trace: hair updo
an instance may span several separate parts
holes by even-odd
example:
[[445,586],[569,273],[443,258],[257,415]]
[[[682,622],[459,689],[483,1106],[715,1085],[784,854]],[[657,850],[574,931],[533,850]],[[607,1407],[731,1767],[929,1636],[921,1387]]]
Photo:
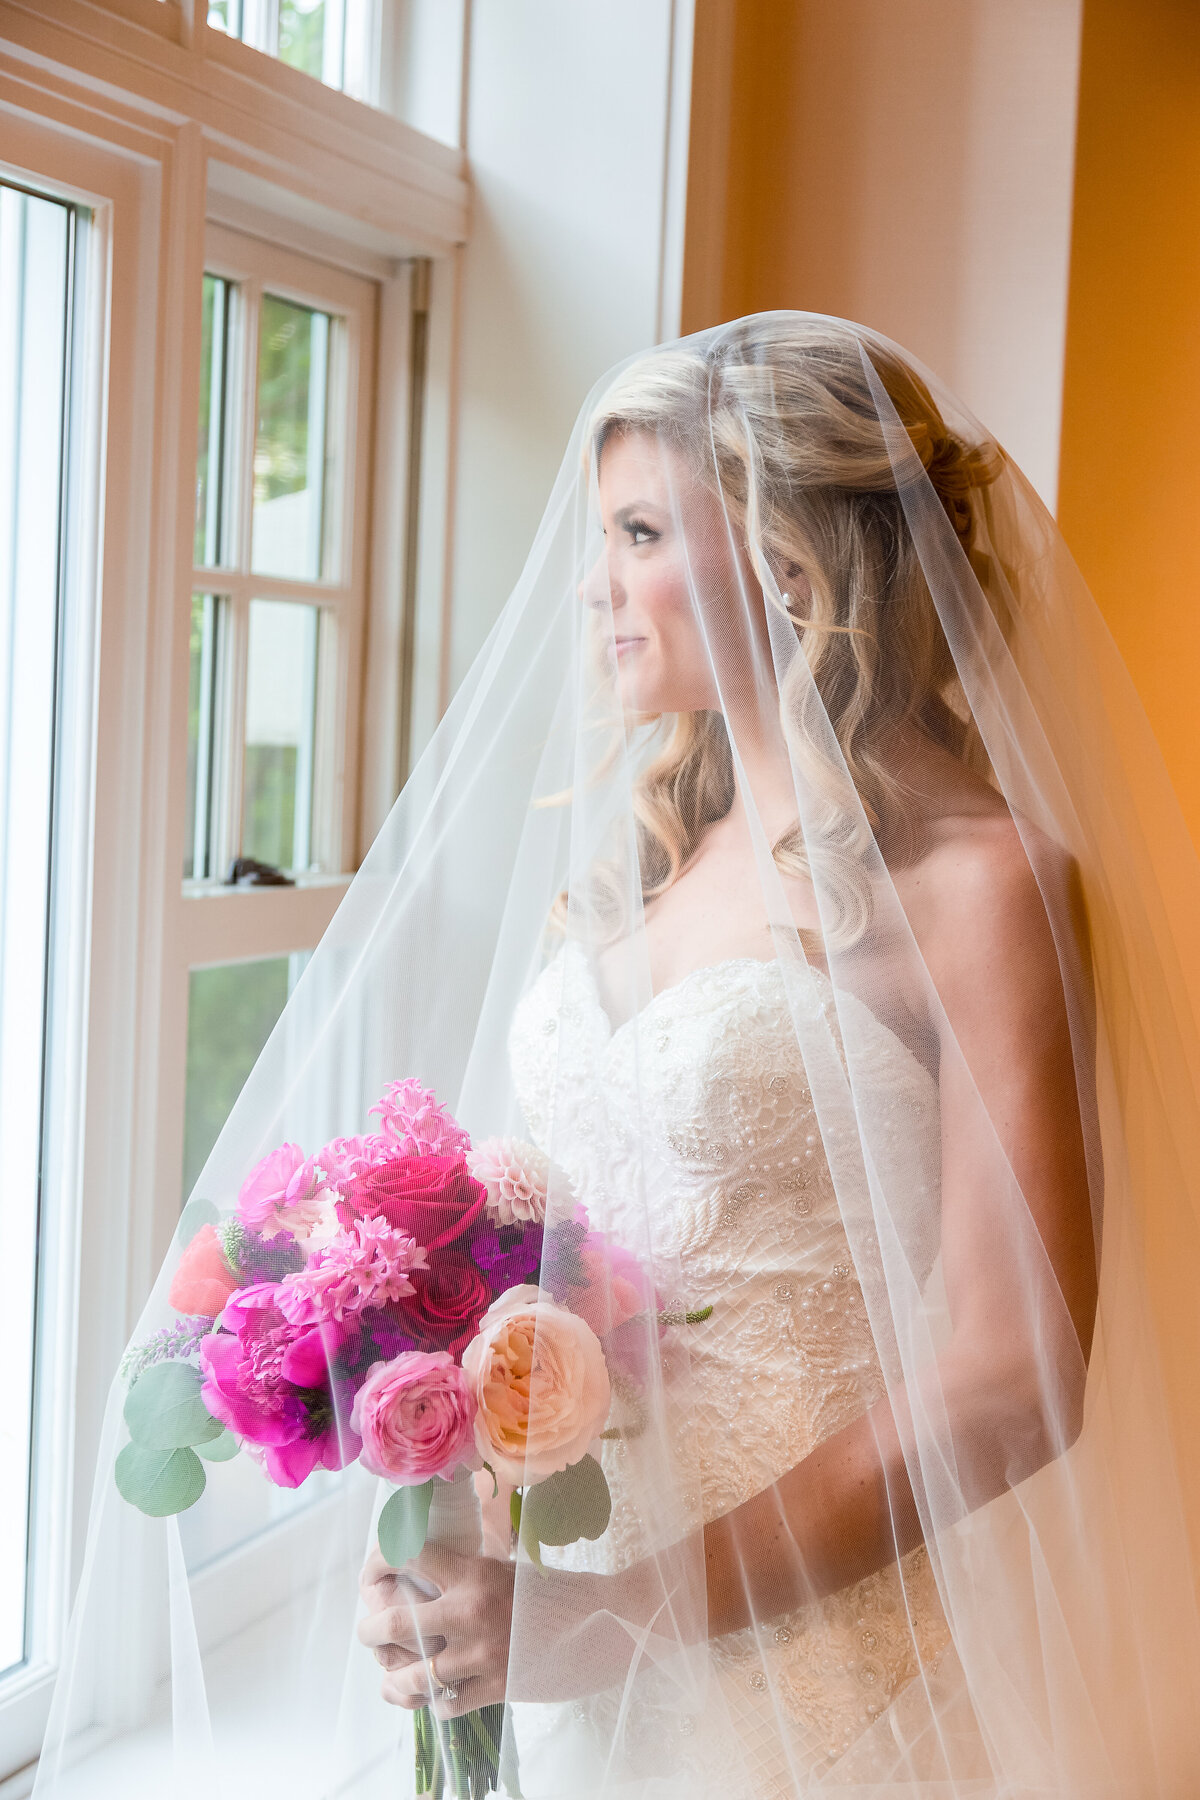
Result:
[[[969,443],[949,430],[923,380],[887,345],[835,320],[773,313],[743,320],[712,337],[650,353],[622,372],[596,408],[588,438],[595,458],[613,433],[647,430],[683,453],[700,480],[717,489],[770,604],[781,591],[802,652],[780,684],[781,716],[788,744],[817,802],[806,845],[797,823],[774,846],[775,861],[788,874],[811,874],[818,853],[824,889],[835,901],[837,939],[860,937],[871,915],[866,859],[874,838],[899,862],[916,849],[914,821],[901,785],[883,754],[883,739],[906,721],[967,763],[987,767],[945,635],[913,541],[869,370],[885,390],[965,554],[986,586],[988,562],[977,541],[978,496],[1004,467],[1004,454],[994,442]],[[705,829],[728,811],[734,794],[729,740],[720,713],[690,713],[662,721],[667,742],[640,777],[636,794],[644,898],[664,891],[693,853]],[[830,725],[868,822],[847,812],[844,773],[823,747]],[[789,570],[802,569],[812,590],[802,603],[787,595]]]

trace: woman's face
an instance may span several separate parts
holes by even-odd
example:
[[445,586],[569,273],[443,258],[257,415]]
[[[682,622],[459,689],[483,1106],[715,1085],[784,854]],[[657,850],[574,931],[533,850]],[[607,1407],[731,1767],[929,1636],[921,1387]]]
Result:
[[583,586],[584,602],[599,609],[611,607],[613,642],[619,692],[627,712],[653,714],[716,708],[722,705],[715,670],[726,685],[730,626],[745,616],[740,575],[720,501],[696,479],[683,456],[645,431],[610,435],[601,452],[597,482],[606,547]]

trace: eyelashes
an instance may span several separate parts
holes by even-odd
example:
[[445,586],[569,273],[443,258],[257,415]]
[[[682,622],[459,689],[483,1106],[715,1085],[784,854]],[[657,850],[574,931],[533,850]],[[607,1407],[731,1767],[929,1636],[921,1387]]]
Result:
[[656,541],[660,534],[653,530],[642,520],[635,518],[626,521],[623,528],[634,545],[639,545]]

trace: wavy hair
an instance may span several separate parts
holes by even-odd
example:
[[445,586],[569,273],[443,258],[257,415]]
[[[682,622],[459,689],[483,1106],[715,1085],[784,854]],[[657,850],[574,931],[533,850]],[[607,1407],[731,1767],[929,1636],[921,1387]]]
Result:
[[[922,379],[890,348],[832,320],[767,314],[738,322],[713,340],[655,351],[627,368],[603,396],[590,423],[589,452],[597,461],[615,433],[649,431],[683,453],[698,478],[717,490],[770,603],[801,569],[812,591],[801,607],[784,591],[782,601],[802,650],[780,682],[780,714],[789,750],[815,801],[803,835],[798,820],[772,847],[783,873],[811,876],[818,859],[829,909],[825,937],[846,944],[862,936],[872,912],[866,859],[876,841],[902,862],[917,846],[915,820],[903,786],[884,754],[884,739],[907,721],[966,763],[986,772],[987,762],[915,547],[864,357],[868,355],[965,553],[987,591],[990,562],[978,543],[976,497],[1004,468],[1004,454],[994,442],[968,443],[950,431]],[[694,853],[706,828],[727,813],[734,797],[732,758],[724,720],[719,712],[692,712],[659,721],[667,741],[637,779],[635,794],[643,900],[664,892]],[[846,809],[843,762],[861,801],[861,815]]]

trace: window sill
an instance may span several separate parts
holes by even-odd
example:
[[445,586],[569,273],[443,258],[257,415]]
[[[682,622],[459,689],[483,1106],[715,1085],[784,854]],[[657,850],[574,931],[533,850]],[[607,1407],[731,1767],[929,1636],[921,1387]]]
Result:
[[[313,949],[321,939],[351,881],[350,875],[304,878],[291,887],[236,888],[208,882],[183,883],[176,920],[186,945],[186,960],[192,968],[228,961],[232,955],[245,960]],[[229,935],[236,917],[236,949]]]
[[[240,1795],[293,1795],[298,1800],[312,1800],[336,1793],[340,1800],[373,1800],[393,1788],[379,1785],[379,1765],[395,1745],[401,1722],[379,1699],[376,1667],[365,1650],[345,1661],[346,1631],[328,1630],[328,1668],[307,1667],[304,1688],[340,1697],[330,1710],[305,1709],[301,1696],[272,1696],[276,1706],[269,1725],[262,1715],[263,1672],[280,1662],[280,1646],[288,1644],[294,1621],[286,1606],[247,1627],[205,1657],[205,1675],[210,1714],[218,1722],[210,1788],[219,1788],[219,1773],[236,1771],[234,1786]],[[53,1785],[53,1800],[162,1800],[175,1763],[169,1691],[165,1687],[157,1694],[153,1717],[139,1729],[108,1740],[85,1752]],[[186,1765],[203,1787],[209,1775],[207,1746],[196,1742],[182,1751]],[[0,1788],[0,1800],[23,1800],[33,1787],[34,1765]],[[358,1607],[354,1573],[347,1571],[346,1592],[351,1615]],[[359,1768],[348,1774],[343,1760],[352,1741]]]

